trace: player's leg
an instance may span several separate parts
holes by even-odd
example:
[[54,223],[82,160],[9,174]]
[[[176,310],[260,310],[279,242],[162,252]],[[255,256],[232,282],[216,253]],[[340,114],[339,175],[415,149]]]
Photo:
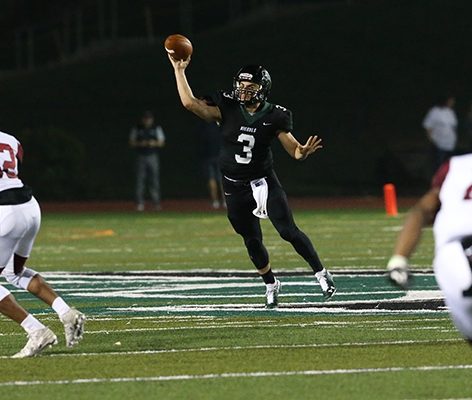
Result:
[[302,256],[311,267],[316,274],[324,268],[318,255],[312,243],[305,233],[300,230],[295,224],[292,213],[289,207],[287,197],[284,191],[280,185],[276,177],[268,177],[269,191],[267,205],[269,218],[283,240],[290,242],[299,255]]
[[467,341],[472,341],[472,259],[470,262],[464,253],[464,249],[459,242],[452,242],[444,246],[437,251],[434,262],[434,268],[436,280],[443,293],[454,324]]
[[148,161],[147,159],[148,164],[149,182],[149,189],[150,195],[154,205],[155,209],[160,209],[161,194],[160,189],[160,167],[159,156],[157,154],[148,156]]
[[266,303],[268,307],[272,307],[276,306],[278,301],[277,296],[280,287],[280,283],[275,277],[271,269],[269,259],[269,255],[263,243],[261,227],[259,219],[252,214],[253,204],[252,192],[249,186],[244,186],[236,185],[224,179],[223,186],[226,197],[228,219],[236,232],[243,238],[248,254],[262,279],[266,285]]
[[136,207],[137,211],[143,211],[145,206],[144,192],[145,188],[146,174],[146,164],[144,156],[138,155],[136,161],[136,180],[135,195]]
[[327,300],[332,297],[336,290],[331,274],[325,269],[311,241],[306,234],[299,229],[295,223],[292,212],[289,207],[287,197],[276,176],[271,174],[267,179],[269,190],[267,205],[268,213],[269,218],[281,237],[292,245],[298,254],[310,265],[314,272],[316,277],[320,284],[324,296]]
[[4,286],[0,285],[0,313],[1,313],[19,324],[20,324],[28,317],[28,312],[19,305],[11,294]]
[[14,252],[14,256],[10,258],[3,273],[8,282],[19,288],[25,289],[37,297],[51,307],[58,315],[65,328],[66,343],[69,347],[75,345],[83,336],[85,317],[82,313],[75,309],[70,307],[54,290],[44,279],[40,274],[32,269],[25,267],[25,264],[31,252],[35,239],[40,227],[41,215],[39,206],[34,197],[30,202],[16,206],[21,217],[19,219],[25,223],[25,227],[21,238],[17,241]]
[[215,172],[211,158],[206,158],[202,160],[202,175],[207,185],[208,192],[210,199],[210,203],[213,209],[218,209],[220,206],[219,196],[218,189],[218,184],[215,178]]
[[19,358],[30,357],[39,354],[47,345],[57,344],[57,339],[53,332],[33,316],[27,312],[24,308],[19,305],[9,291],[0,284],[0,313],[6,316],[19,324],[25,331],[30,338],[24,348],[13,356],[15,358]]
[[208,180],[208,188],[210,196],[212,208],[216,209],[220,208],[220,204],[218,192],[218,185],[216,180],[212,175]]
[[213,208],[218,208],[222,206],[226,208],[226,204],[222,184],[222,177],[219,166],[218,158],[212,158],[206,161],[206,165],[208,181],[208,186]]
[[222,175],[220,171],[218,159],[215,159],[213,163],[213,168],[215,179],[217,183],[217,190],[220,200],[221,198],[221,203],[224,208],[226,208],[226,202],[223,187],[222,179]]

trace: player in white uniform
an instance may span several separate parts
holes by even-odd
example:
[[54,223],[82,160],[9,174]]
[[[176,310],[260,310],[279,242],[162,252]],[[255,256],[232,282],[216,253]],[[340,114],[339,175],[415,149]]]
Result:
[[[58,315],[65,328],[66,345],[70,347],[76,344],[82,337],[85,318],[83,314],[77,310],[68,306],[55,292],[35,270],[25,267],[25,263],[30,254],[32,247],[40,226],[41,214],[39,206],[32,194],[32,189],[23,184],[18,175],[18,164],[22,162],[23,152],[21,145],[16,138],[0,131],[0,272],[7,282],[19,288],[27,290],[53,308]],[[28,334],[29,339],[24,348],[12,357],[19,358],[35,356],[47,346],[57,343],[57,337],[52,331],[18,305],[11,294],[5,287],[0,285],[0,312],[20,324]]]
[[407,289],[412,281],[408,265],[408,259],[413,252],[421,236],[422,227],[434,221],[435,255],[433,265],[437,282],[444,294],[446,303],[456,326],[465,338],[472,344],[472,154],[453,157],[439,168],[433,179],[431,188],[410,211],[405,222],[403,229],[398,237],[394,253],[387,266],[390,279],[400,287]]

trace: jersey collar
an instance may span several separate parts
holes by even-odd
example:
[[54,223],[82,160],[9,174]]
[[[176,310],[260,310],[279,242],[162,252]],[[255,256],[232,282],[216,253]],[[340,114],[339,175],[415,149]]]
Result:
[[265,115],[270,111],[272,104],[266,101],[258,111],[251,115],[246,109],[245,106],[241,105],[240,106],[241,111],[243,115],[243,116],[248,124],[252,124]]

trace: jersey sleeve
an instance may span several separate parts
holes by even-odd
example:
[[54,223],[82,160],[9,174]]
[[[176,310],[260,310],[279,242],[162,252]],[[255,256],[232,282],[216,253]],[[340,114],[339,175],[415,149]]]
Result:
[[279,110],[278,132],[292,132],[293,130],[293,122],[292,113],[290,110],[280,106],[276,106]]
[[440,189],[442,186],[449,171],[450,164],[450,160],[441,165],[435,174],[432,179],[431,187],[433,188]]
[[220,107],[224,105],[224,98],[223,91],[219,91],[207,96],[203,96],[203,98],[202,98],[208,105]]
[[206,101],[208,105],[215,106],[219,108],[223,121],[225,120],[227,115],[231,112],[232,107],[234,107],[234,100],[231,92],[218,91],[209,97]]
[[218,93],[213,94],[215,95],[206,95],[197,97],[199,98],[199,99],[204,101],[208,106],[215,106],[217,105],[213,97],[216,96],[218,96]]

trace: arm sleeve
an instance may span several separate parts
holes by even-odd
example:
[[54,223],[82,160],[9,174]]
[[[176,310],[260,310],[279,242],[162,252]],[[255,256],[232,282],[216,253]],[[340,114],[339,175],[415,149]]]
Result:
[[207,103],[209,105],[221,107],[221,106],[223,103],[223,93],[222,91],[218,91],[208,96],[204,96],[203,98]]
[[289,109],[285,109],[281,111],[280,116],[278,127],[278,132],[292,132],[293,130],[293,120],[292,113]]

